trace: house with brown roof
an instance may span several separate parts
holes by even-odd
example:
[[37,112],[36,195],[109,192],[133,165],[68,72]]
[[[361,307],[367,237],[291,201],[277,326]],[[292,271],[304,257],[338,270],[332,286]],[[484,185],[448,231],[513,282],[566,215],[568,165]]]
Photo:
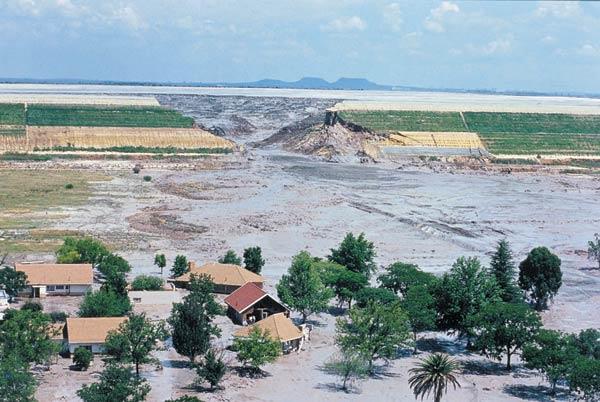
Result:
[[210,276],[215,286],[214,292],[218,293],[229,294],[240,287],[250,282],[261,288],[263,287],[264,280],[261,276],[250,271],[240,266],[231,264],[224,264],[211,262],[198,267],[193,262],[189,262],[189,272],[176,278],[169,280],[179,287],[186,287],[189,283],[191,275],[199,275],[204,274]]
[[15,269],[25,273],[27,277],[27,288],[23,290],[22,295],[32,297],[44,297],[48,295],[82,295],[91,290],[93,282],[93,272],[91,264],[41,264],[15,263]]
[[260,287],[251,282],[249,282],[234,291],[223,300],[228,305],[228,316],[236,323],[242,325],[252,324],[256,322],[278,313],[283,313],[289,318],[289,310]]
[[248,337],[251,332],[254,328],[259,328],[262,332],[267,331],[270,338],[281,342],[283,353],[288,353],[300,350],[307,335],[304,329],[295,325],[290,318],[283,313],[276,313],[254,324],[242,328],[234,333],[234,337]]
[[105,341],[110,331],[118,330],[119,326],[128,319],[125,317],[97,317],[75,318],[69,317],[66,322],[64,336],[68,344],[69,352],[73,353],[77,347],[82,347],[86,348],[94,353],[103,353]]

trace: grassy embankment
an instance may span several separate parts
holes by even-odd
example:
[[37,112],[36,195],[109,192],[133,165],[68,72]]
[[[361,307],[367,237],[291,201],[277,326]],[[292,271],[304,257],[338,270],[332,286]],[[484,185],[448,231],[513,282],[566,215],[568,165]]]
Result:
[[463,112],[464,122],[459,112],[407,111],[345,111],[340,113],[341,118],[375,131],[386,132],[403,131],[460,132],[477,132],[488,150],[495,155],[567,155],[600,156],[600,115],[585,115],[529,113],[483,112]]
[[[65,217],[60,207],[70,207],[85,204],[92,193],[92,182],[110,180],[110,177],[100,174],[70,170],[29,170],[7,169],[0,171],[0,181],[2,188],[0,195],[0,253],[42,252],[53,251],[60,245],[63,237],[67,235],[76,235],[76,232],[59,230],[43,229],[47,222]],[[73,188],[67,189],[67,184],[71,184]]]

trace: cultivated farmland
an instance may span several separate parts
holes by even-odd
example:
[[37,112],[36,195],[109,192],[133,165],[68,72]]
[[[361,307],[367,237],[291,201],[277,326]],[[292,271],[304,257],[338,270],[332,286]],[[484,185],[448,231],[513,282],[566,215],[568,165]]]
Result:
[[24,134],[25,130],[25,109],[23,104],[0,104],[0,136],[5,135],[15,136]]
[[374,131],[428,131],[449,132],[466,131],[466,130],[459,113],[455,112],[408,111],[371,111],[367,112],[357,111],[344,111],[339,113],[339,116],[342,120],[354,123]]

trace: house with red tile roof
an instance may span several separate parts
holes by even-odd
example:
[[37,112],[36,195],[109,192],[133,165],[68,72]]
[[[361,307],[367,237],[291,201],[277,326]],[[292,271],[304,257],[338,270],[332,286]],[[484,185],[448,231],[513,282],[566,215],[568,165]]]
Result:
[[262,320],[274,314],[283,313],[286,317],[289,316],[289,309],[282,304],[257,285],[251,282],[249,282],[234,291],[228,296],[224,300],[228,307],[228,315],[236,324],[247,325]]

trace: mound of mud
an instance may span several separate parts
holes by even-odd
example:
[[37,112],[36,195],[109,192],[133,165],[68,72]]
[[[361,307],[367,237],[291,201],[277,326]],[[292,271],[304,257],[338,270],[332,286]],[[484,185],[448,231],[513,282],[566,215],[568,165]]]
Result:
[[375,158],[370,150],[369,143],[384,140],[384,136],[356,126],[349,126],[340,122],[333,125],[327,125],[317,122],[315,116],[289,126],[285,127],[272,136],[258,144],[262,146],[273,145],[278,145],[287,151],[319,156],[330,159],[340,156],[357,156]]
[[139,231],[147,233],[155,234],[177,240],[187,240],[195,237],[208,231],[208,227],[189,223],[183,222],[180,217],[169,211],[165,206],[156,208],[145,208],[141,211],[127,218],[131,227]]

